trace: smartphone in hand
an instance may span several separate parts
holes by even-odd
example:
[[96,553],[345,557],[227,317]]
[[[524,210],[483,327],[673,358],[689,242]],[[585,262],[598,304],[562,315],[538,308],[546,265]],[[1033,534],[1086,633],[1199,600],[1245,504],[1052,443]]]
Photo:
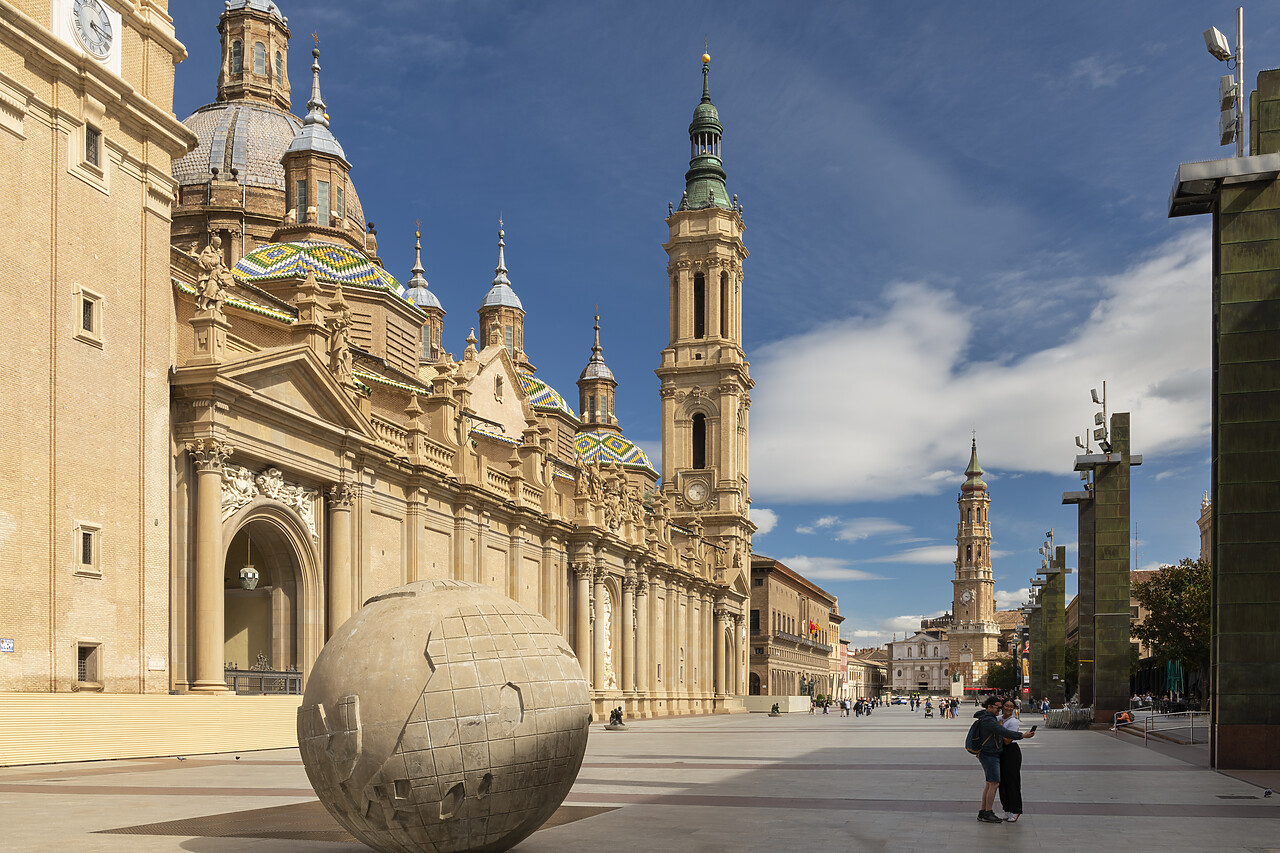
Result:
[[1030,733],[1034,734],[1034,733],[1038,727],[1038,725],[1033,725],[1030,730]]

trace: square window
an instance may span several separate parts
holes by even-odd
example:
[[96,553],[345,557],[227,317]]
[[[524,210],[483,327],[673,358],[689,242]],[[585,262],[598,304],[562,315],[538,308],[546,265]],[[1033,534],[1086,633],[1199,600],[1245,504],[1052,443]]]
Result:
[[100,168],[100,162],[101,134],[99,130],[88,125],[85,125],[85,151],[84,158],[85,162],[97,168]]
[[82,297],[82,314],[81,327],[83,331],[94,334],[96,330],[96,324],[95,320],[96,308],[95,300]]
[[101,671],[101,644],[94,642],[77,642],[77,670],[76,681],[78,687],[101,687],[102,678]]

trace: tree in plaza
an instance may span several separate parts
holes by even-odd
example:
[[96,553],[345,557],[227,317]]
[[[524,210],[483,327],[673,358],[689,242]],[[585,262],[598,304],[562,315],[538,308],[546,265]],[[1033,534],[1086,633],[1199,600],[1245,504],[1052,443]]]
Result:
[[1012,691],[1017,688],[1020,678],[1020,671],[1019,662],[1011,655],[1002,655],[997,659],[992,660],[988,665],[986,675],[986,686],[992,690],[1007,691]]
[[1147,612],[1144,621],[1131,627],[1131,636],[1154,645],[1158,657],[1164,661],[1180,661],[1187,671],[1202,673],[1207,671],[1210,655],[1210,567],[1208,561],[1184,558],[1176,565],[1163,566],[1147,580],[1134,583],[1132,595]]

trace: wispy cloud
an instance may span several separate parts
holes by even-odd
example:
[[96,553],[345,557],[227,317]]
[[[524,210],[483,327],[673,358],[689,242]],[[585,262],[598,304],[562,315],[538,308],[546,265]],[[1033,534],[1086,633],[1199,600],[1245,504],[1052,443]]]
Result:
[[1082,82],[1092,89],[1115,87],[1126,73],[1131,73],[1131,70],[1116,62],[1107,60],[1097,55],[1093,55],[1076,60],[1071,66],[1068,80]]
[[814,534],[821,530],[834,530],[834,538],[839,541],[856,542],[875,536],[885,534],[910,532],[908,526],[888,518],[872,517],[849,519],[842,519],[831,514],[820,518],[806,525],[799,525],[795,531],[802,534]]
[[810,580],[850,581],[885,580],[884,577],[868,572],[851,568],[847,559],[797,555],[781,559],[782,563]]

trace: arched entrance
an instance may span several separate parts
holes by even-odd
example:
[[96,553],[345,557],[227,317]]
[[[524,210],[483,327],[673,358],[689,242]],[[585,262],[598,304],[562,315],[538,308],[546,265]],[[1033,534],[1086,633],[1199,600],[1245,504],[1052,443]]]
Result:
[[761,695],[761,682],[760,677],[757,673],[753,672],[749,676],[749,691],[750,695]]
[[[224,659],[228,668],[309,672],[323,642],[324,613],[316,546],[307,528],[288,507],[266,501],[256,501],[240,511],[227,523],[228,542],[224,564]],[[247,565],[259,574],[255,587],[246,589],[240,574]]]

